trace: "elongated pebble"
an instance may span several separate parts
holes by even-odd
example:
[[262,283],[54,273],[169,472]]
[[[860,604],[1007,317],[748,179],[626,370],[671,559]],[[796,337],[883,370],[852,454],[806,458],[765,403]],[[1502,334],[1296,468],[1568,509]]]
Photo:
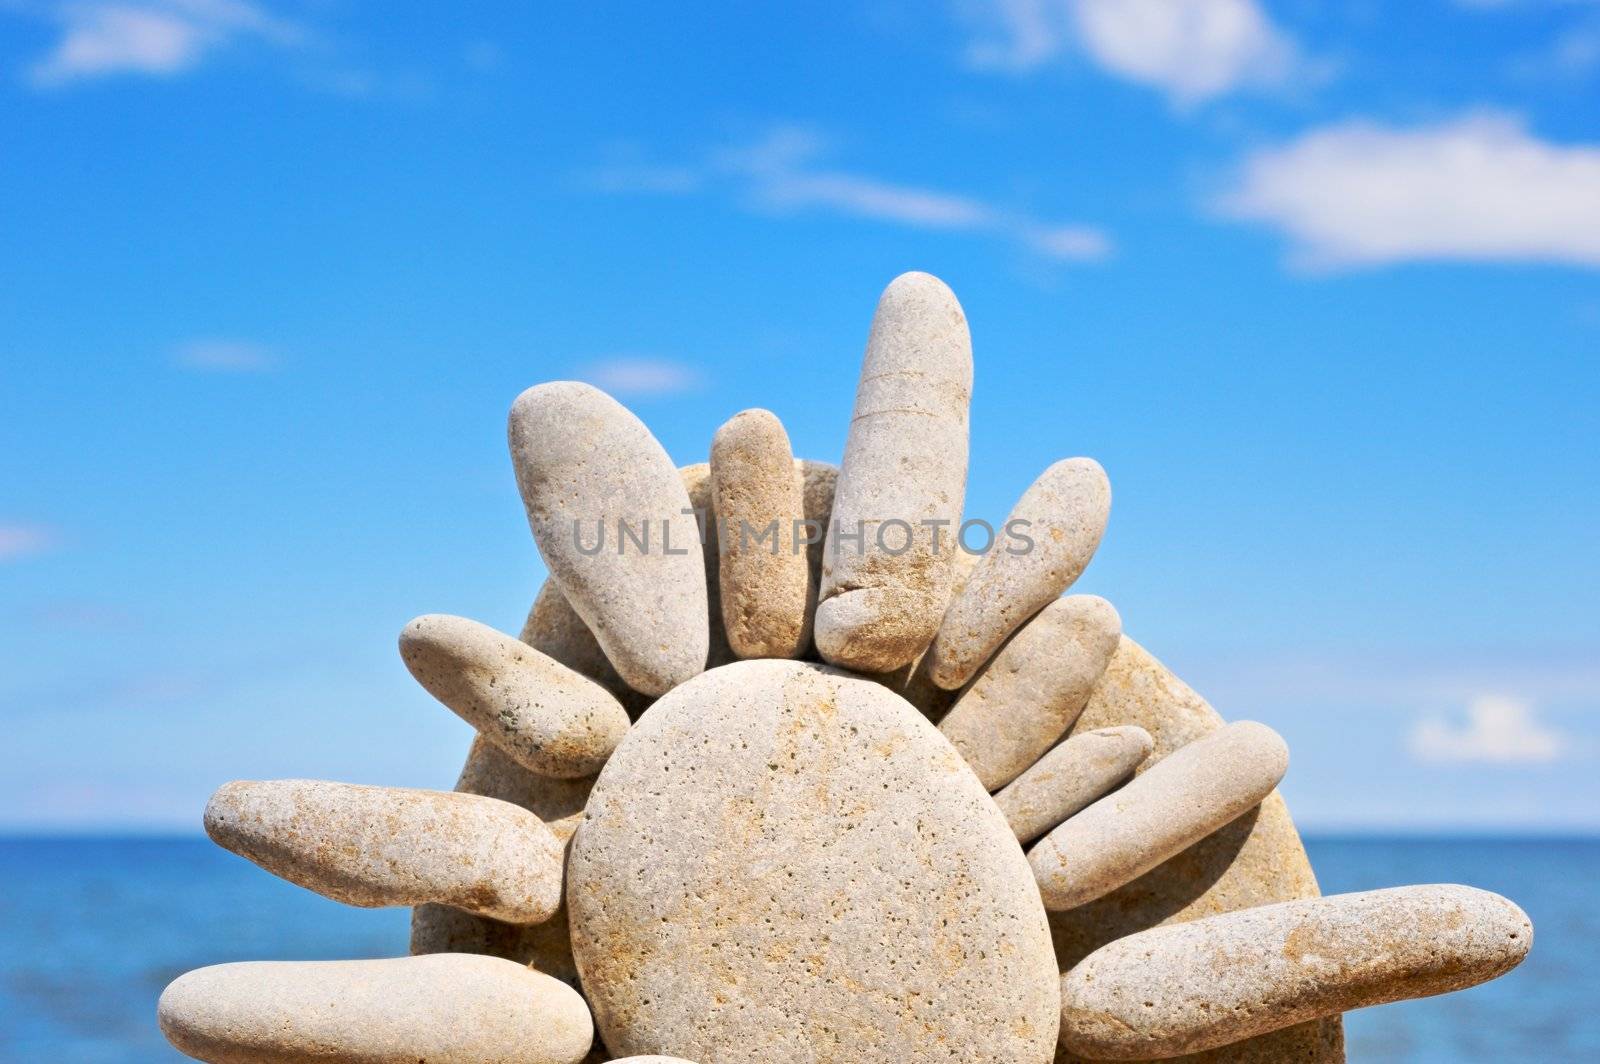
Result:
[[439,902],[512,923],[533,924],[551,917],[561,901],[563,846],[540,818],[511,803],[468,794],[305,780],[235,781],[220,788],[209,801],[203,818],[208,835],[218,844],[293,882],[344,903],[372,907]]
[[636,719],[652,701],[654,697],[634,690],[621,679],[584,621],[571,606],[554,579],[546,579],[540,586],[519,635],[521,641],[606,688],[624,707],[631,719]]
[[1025,491],[1008,518],[1005,529],[1015,528],[1027,540],[1001,536],[979,561],[963,592],[952,599],[930,651],[930,676],[941,688],[956,689],[966,683],[1016,630],[1070,587],[1087,567],[1104,534],[1111,503],[1110,484],[1101,465],[1089,458],[1073,458],[1054,463]]
[[460,953],[392,959],[295,962],[276,961],[221,964],[189,972],[168,985],[158,1004],[158,1021],[165,1036],[184,1054],[214,1064],[512,1064],[578,1064],[594,1040],[592,1019],[579,993],[563,983],[504,959]]
[[[974,680],[940,723],[940,728],[990,790],[996,790],[1015,779],[1051,748],[1079,716],[1117,647],[1121,629],[1120,617],[1110,603],[1096,596],[1074,595],[1054,600],[1027,623]],[[984,564],[980,559],[974,577]]]
[[1519,964],[1531,946],[1533,929],[1525,913],[1511,901],[1489,892],[1457,884],[1403,887],[1281,903],[1145,931],[1102,947],[1063,975],[1063,1044],[1086,1057],[1110,1060],[1167,1056],[1209,1049],[1302,1022],[1358,1008],[1463,989],[1497,977]]
[[1153,749],[1153,740],[1144,729],[1130,725],[1093,730],[1068,738],[994,796],[996,802],[1021,843],[1028,844],[1090,804],[1128,777]]
[[815,588],[810,581],[805,544],[803,485],[796,473],[790,442],[780,420],[768,410],[752,409],[737,414],[719,428],[713,440],[710,462],[715,509],[719,519],[719,565],[721,610],[730,647],[741,658],[798,658],[808,649]]
[[1132,880],[1259,804],[1277,785],[1288,768],[1288,749],[1273,729],[1250,720],[1231,723],[1175,752],[1120,790],[1097,801],[1050,832],[1028,855],[1048,910],[1068,909],[1099,897]]
[[950,564],[961,519],[968,462],[968,418],[973,369],[970,338],[964,313],[948,287],[929,274],[912,272],[893,279],[880,298],[869,337],[836,490],[814,626],[817,649],[830,663],[863,672],[888,673],[913,661],[931,642],[948,602]]
[[729,645],[720,603],[720,565],[718,528],[719,520],[716,510],[709,462],[702,462],[680,468],[680,473],[700,530],[703,564],[707,577],[709,649],[706,669],[719,667],[738,659]]
[[528,388],[513,404],[507,432],[513,463],[533,534],[549,571],[625,681],[639,691],[656,696],[704,670],[709,648],[706,575],[697,526],[683,480],[659,442],[636,416],[600,390],[579,382],[556,382]]

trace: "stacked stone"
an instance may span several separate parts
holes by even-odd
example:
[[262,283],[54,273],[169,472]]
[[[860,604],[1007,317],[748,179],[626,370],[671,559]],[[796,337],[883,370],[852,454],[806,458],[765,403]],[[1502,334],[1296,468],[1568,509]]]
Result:
[[509,436],[517,483],[549,574],[517,639],[465,618],[423,615],[401,631],[400,655],[420,684],[477,732],[454,793],[296,780],[229,783],[210,800],[204,824],[217,843],[298,884],[351,905],[415,905],[409,959],[219,965],[183,975],[161,996],[159,1023],[180,1051],[215,1062],[756,1062],[1343,1061],[1340,1012],[1470,986],[1514,968],[1532,944],[1528,918],[1508,900],[1464,886],[1418,886],[1322,898],[1277,786],[1289,766],[1285,743],[1265,724],[1229,723],[1125,634],[1110,602],[1070,591],[1099,547],[1112,498],[1104,470],[1086,457],[1052,464],[1021,496],[1007,521],[1031,546],[995,540],[975,559],[961,537],[972,360],[965,314],[937,278],[907,273],[885,290],[872,325],[842,466],[797,460],[775,415],[746,410],[716,431],[708,463],[678,469],[641,421],[601,391],[570,381],[529,388],[512,407]]

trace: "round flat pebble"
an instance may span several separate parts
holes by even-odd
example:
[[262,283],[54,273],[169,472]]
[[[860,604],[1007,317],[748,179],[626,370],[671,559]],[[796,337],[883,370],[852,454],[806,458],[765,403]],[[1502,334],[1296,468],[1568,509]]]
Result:
[[614,1053],[665,1053],[723,1064],[799,1060],[850,1062],[1048,1062],[1056,1044],[1060,988],[1045,916],[1025,860],[997,807],[948,742],[911,705],[873,681],[809,663],[755,659],[708,672],[658,700],[628,735],[599,777],[571,847],[567,896],[575,958],[604,1042]]
[[1063,976],[1063,1045],[1092,1059],[1143,1059],[1212,1049],[1298,1023],[1362,1007],[1460,990],[1499,976],[1519,964],[1531,946],[1533,929],[1525,913],[1509,900],[1489,892],[1458,885],[1427,884],[1274,904],[1146,931],[1101,947]]
[[592,1020],[580,994],[565,984],[500,958],[459,954],[377,960],[229,963],[185,973],[165,989],[157,1008],[162,1033],[184,1054],[214,1064],[494,1064],[578,1064],[594,1040]]
[[207,834],[219,845],[292,882],[339,901],[365,908],[438,902],[511,923],[531,924],[547,920],[561,901],[563,845],[537,816],[511,803],[469,794],[305,780],[235,781],[220,788],[209,801],[203,818]]
[[1153,739],[1140,727],[1128,725],[1081,733],[1061,743],[994,797],[1021,844],[1027,844],[1098,799],[1128,777],[1153,749]]

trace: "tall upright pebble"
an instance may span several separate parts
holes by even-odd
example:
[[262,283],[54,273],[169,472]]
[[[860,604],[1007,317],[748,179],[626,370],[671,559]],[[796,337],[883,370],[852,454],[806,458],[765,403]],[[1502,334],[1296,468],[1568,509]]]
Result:
[[408,622],[399,639],[401,656],[416,680],[436,698],[530,771],[558,778],[580,778],[597,774],[630,725],[626,710],[604,687],[518,640],[472,620],[446,615],[427,615]]
[[815,597],[805,553],[803,484],[796,471],[788,437],[779,419],[768,410],[754,409],[741,412],[719,427],[712,444],[710,465],[715,509],[719,519],[719,564],[721,611],[731,649],[741,658],[799,658],[810,644],[810,617]]
[[1153,748],[1153,739],[1144,729],[1130,724],[1081,733],[1062,742],[994,796],[996,802],[1021,843],[1026,845],[1102,796],[1128,777]]
[[862,672],[886,673],[912,662],[931,642],[948,602],[950,564],[961,519],[968,462],[968,421],[973,369],[970,337],[965,316],[952,291],[932,275],[912,272],[893,279],[880,298],[870,332],[834,500],[814,625],[817,649],[828,662]]
[[504,959],[460,953],[392,959],[295,962],[278,961],[220,964],[186,973],[167,987],[158,1003],[158,1021],[164,1034],[182,1053],[212,1064],[493,1064],[579,1064],[593,1042],[593,1021],[581,996],[569,986]]
[[[1121,628],[1120,617],[1109,602],[1096,596],[1076,595],[1056,599],[1030,620],[1001,650],[961,695],[939,727],[991,791],[1011,782],[1049,750],[1080,715],[1118,644]],[[979,560],[974,579],[985,564]]]
[[236,781],[220,788],[209,801],[203,818],[207,834],[219,845],[292,882],[339,901],[365,908],[438,902],[511,923],[532,924],[550,918],[561,901],[563,846],[544,823],[527,810],[503,801],[468,794],[304,780]]
[[1063,1045],[1085,1057],[1110,1060],[1141,1059],[1209,1050],[1281,1028],[1362,1007],[1460,990],[1499,976],[1521,962],[1531,946],[1533,929],[1524,911],[1497,894],[1460,885],[1422,885],[1280,903],[1144,931],[1101,947],[1063,975]]
[[1110,484],[1102,467],[1090,458],[1073,458],[1054,463],[1024,492],[988,551],[983,554],[962,593],[953,597],[929,652],[929,673],[936,684],[947,689],[960,689],[1016,630],[1077,580],[1097,550],[1108,520],[1111,501]]
[[705,669],[709,649],[707,582],[699,532],[683,480],[663,447],[636,416],[599,389],[577,382],[556,382],[528,388],[513,404],[507,434],[515,472],[535,540],[553,578],[591,630],[624,681],[644,694],[661,694]]
[[1069,909],[1102,896],[1131,881],[1259,804],[1277,785],[1288,768],[1288,749],[1274,730],[1255,722],[1240,720],[1195,741],[1148,769],[1125,787],[1097,801],[1050,832],[1028,855],[1047,909]]

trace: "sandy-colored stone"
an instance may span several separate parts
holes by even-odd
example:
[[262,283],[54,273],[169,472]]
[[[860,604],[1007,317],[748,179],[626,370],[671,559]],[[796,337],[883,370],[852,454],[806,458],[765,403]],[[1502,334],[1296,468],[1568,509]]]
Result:
[[602,771],[571,847],[568,892],[574,953],[605,1044],[617,1053],[668,1053],[726,1064],[779,1061],[1045,1062],[1056,1044],[1058,981],[1044,914],[1024,859],[998,809],[954,750],[913,707],[875,682],[810,663],[754,659],[709,672],[663,697],[644,715]]
[[1460,885],[1429,885],[1396,888],[1280,903],[1146,931],[1104,946],[1063,975],[1063,1044],[1093,1059],[1139,1059],[1212,1049],[1255,1035],[1356,1008],[1459,990],[1495,978],[1519,964],[1531,946],[1533,929],[1524,911],[1500,895]]
[[687,1061],[682,1058],[657,1055],[645,1055],[643,1056],[632,1056],[611,1061],[611,1064],[693,1064],[693,1062]]
[[1255,721],[1233,722],[1180,748],[1121,789],[1097,801],[1051,831],[1028,855],[1047,909],[1062,910],[1086,903],[1130,882],[1256,806],[1274,789],[1288,768],[1288,748],[1274,730]]
[[968,459],[968,418],[972,379],[972,354],[966,319],[953,294],[941,281],[925,273],[906,273],[894,279],[881,296],[871,328],[837,486],[814,625],[816,644],[826,661],[858,671],[888,673],[913,661],[931,642],[948,603],[950,566],[962,514]]
[[709,463],[703,462],[681,467],[680,474],[700,527],[702,556],[707,579],[709,649],[706,668],[716,668],[738,659],[728,641],[720,605],[720,576],[719,517],[716,511]]
[[715,509],[719,519],[719,591],[721,612],[730,646],[740,658],[798,658],[810,647],[810,617],[815,601],[815,586],[810,582],[802,482],[796,471],[788,437],[779,419],[769,411],[754,409],[741,412],[721,426],[714,437],[710,461]]
[[[1076,595],[1056,599],[1025,624],[965,690],[941,722],[939,727],[991,791],[1013,781],[1055,744],[1079,716],[1119,643],[1121,619],[1110,603],[1096,596]],[[979,560],[973,578],[983,571],[984,563]]]
[[[955,690],[966,684],[1014,632],[1071,586],[1086,568],[1099,545],[1109,516],[1111,498],[1110,483],[1099,463],[1087,458],[1073,458],[1054,463],[1026,490],[999,531],[993,547],[982,556],[962,593],[953,597],[929,653],[929,673],[936,685]],[[1027,540],[1011,538],[1005,530],[1014,530]]]
[[820,586],[822,567],[826,545],[826,533],[829,526],[838,474],[838,468],[828,463],[804,459],[796,459],[796,468],[801,480],[802,508],[804,519],[810,523],[808,530],[813,541],[806,548],[810,583],[814,589]]
[[519,636],[521,641],[605,687],[624,707],[632,721],[654,700],[654,696],[635,691],[617,673],[587,625],[572,607],[554,579],[546,579],[540,586]]
[[1143,728],[1127,725],[1081,733],[1059,744],[994,797],[1020,843],[1028,844],[1090,804],[1127,779],[1153,748],[1153,740]]
[[204,815],[205,830],[216,843],[282,877],[338,901],[367,908],[440,902],[511,923],[536,923],[551,917],[561,900],[562,845],[539,818],[514,804],[475,795],[306,780],[238,781],[224,785],[211,797]]
[[[1319,895],[1316,879],[1283,800],[1276,791],[1257,807],[1130,883],[1093,902],[1049,915],[1059,965],[1063,972],[1103,944],[1153,926],[1176,923],[1255,906]],[[1222,717],[1198,694],[1126,634],[1070,735],[1125,724],[1138,725],[1150,733],[1156,748],[1137,771],[1144,772],[1180,747],[1223,726]],[[1342,1023],[1330,1016],[1205,1052],[1172,1059],[1183,1064],[1343,1064]],[[1084,1059],[1061,1048],[1056,1064],[1079,1064]]]
[[534,536],[548,569],[577,613],[583,618],[621,677],[636,690],[657,696],[705,669],[709,648],[707,581],[698,530],[683,480],[664,449],[637,417],[602,391],[579,382],[556,382],[528,388],[513,404],[507,431],[513,464]]
[[576,1064],[588,1052],[593,1038],[593,1023],[581,996],[565,984],[500,958],[457,954],[377,960],[230,963],[198,969],[177,978],[161,995],[157,1013],[162,1032],[182,1053],[213,1064],[494,1064]]
[[434,614],[413,619],[402,631],[398,646],[408,670],[432,695],[530,771],[558,778],[581,778],[595,775],[630,726],[625,708],[604,687],[515,638],[466,618]]

